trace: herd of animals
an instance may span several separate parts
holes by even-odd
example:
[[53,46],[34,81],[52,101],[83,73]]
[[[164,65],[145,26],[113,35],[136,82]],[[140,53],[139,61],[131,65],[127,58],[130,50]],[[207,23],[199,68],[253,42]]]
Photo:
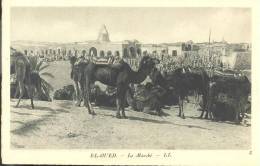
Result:
[[[198,100],[200,95],[202,99],[201,106],[202,110],[200,118],[204,118],[217,119],[219,112],[220,104],[223,100],[230,101],[229,104],[233,109],[233,119],[236,123],[240,123],[245,114],[246,108],[251,91],[251,84],[246,76],[237,74],[234,76],[220,75],[209,72],[202,68],[192,69],[189,67],[184,67],[178,68],[172,72],[162,74],[155,66],[161,62],[158,59],[147,56],[143,56],[141,60],[137,71],[133,71],[129,65],[122,59],[116,64],[99,64],[89,61],[80,61],[75,57],[70,57],[71,71],[71,78],[74,83],[76,106],[80,106],[82,101],[87,109],[89,114],[96,115],[91,103],[91,97],[93,93],[95,82],[99,81],[109,87],[115,87],[114,98],[117,109],[116,118],[127,118],[125,111],[125,106],[130,105],[135,110],[142,110],[145,104],[156,111],[158,115],[163,115],[162,109],[165,105],[176,104],[179,106],[179,117],[185,118],[183,106],[184,102],[190,95],[194,95]],[[19,99],[16,106],[18,107],[21,99],[24,94],[24,87],[26,87],[31,103],[32,108],[34,108],[32,90],[36,88],[39,93],[41,89],[39,81],[30,70],[30,64],[22,53],[16,52],[16,57],[14,62],[15,70],[12,72],[16,74],[17,83],[20,91]],[[144,87],[140,84],[149,76],[152,83],[147,83]],[[143,94],[138,96],[145,96],[145,99],[141,100],[136,97],[143,87]]]

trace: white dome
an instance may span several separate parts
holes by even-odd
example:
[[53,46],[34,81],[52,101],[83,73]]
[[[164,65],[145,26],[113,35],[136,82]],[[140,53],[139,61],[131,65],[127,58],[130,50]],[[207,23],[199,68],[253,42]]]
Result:
[[109,35],[108,31],[107,30],[105,25],[102,25],[102,26],[99,32],[98,39],[97,40],[101,42],[110,42]]

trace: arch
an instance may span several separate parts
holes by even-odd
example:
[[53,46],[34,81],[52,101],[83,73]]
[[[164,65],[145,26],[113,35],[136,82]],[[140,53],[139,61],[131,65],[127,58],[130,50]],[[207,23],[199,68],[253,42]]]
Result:
[[112,56],[112,51],[110,50],[107,51],[107,55],[108,57]]
[[143,50],[143,56],[149,55],[148,54],[147,50],[146,49],[144,52]]
[[59,47],[57,51],[58,55],[62,54],[61,53],[61,49]]
[[99,54],[99,57],[104,58],[105,57],[105,53],[104,50],[101,50]]
[[72,52],[70,48],[68,51],[68,56],[72,56]]
[[77,58],[78,54],[78,50],[76,49],[74,49],[74,54]]
[[123,58],[125,58],[129,57],[128,49],[126,48],[124,48],[123,51]]
[[165,54],[166,53],[166,49],[163,49],[162,52],[162,54]]
[[86,52],[87,52],[84,48],[82,51],[82,56],[86,57],[84,56],[86,56]]
[[24,53],[27,57],[28,51],[28,50],[24,50]]
[[93,56],[97,57],[97,49],[95,47],[91,47],[89,50],[89,55],[92,57]]
[[177,56],[177,50],[172,50],[172,56]]
[[157,51],[155,50],[151,52],[155,55],[156,53],[157,55]]
[[137,48],[137,55],[140,56],[141,56],[142,53],[141,48]]
[[117,49],[117,51],[115,51],[115,56],[116,56],[120,57],[120,53]]
[[134,47],[130,47],[129,51],[130,49],[130,52],[131,58],[135,58],[136,56],[136,51]]
[[189,51],[191,51],[191,46],[192,45],[188,44],[187,49]]
[[29,56],[33,56],[34,55],[34,51],[32,50],[29,51]]
[[64,57],[67,53],[67,50],[65,49],[64,50],[63,48],[62,53]]

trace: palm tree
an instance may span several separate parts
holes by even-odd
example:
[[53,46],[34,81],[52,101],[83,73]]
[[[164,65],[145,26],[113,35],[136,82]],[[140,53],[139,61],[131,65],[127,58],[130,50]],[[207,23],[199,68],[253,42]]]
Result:
[[41,84],[42,92],[44,94],[37,94],[39,98],[47,98],[48,101],[51,101],[50,95],[50,91],[53,91],[53,89],[52,85],[47,82],[42,76],[46,76],[51,78],[55,78],[54,77],[51,73],[43,71],[48,67],[49,67],[49,64],[43,64],[45,63],[36,56],[29,56],[28,58],[30,62],[31,66],[31,72],[39,76],[41,81],[40,80]]

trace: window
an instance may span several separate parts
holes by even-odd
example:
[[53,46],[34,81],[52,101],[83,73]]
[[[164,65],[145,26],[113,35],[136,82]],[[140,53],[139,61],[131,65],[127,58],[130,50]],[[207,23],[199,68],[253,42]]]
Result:
[[177,50],[172,50],[172,56],[177,56]]
[[186,47],[184,43],[182,43],[182,51],[185,51],[186,49]]
[[105,53],[102,49],[100,52],[100,56],[102,59],[105,55]]
[[126,58],[129,56],[127,48],[124,48],[123,53],[123,57]]
[[86,54],[86,50],[82,50],[82,55],[85,56]]
[[113,53],[109,50],[108,52],[107,50],[107,56],[111,56],[112,54]]

